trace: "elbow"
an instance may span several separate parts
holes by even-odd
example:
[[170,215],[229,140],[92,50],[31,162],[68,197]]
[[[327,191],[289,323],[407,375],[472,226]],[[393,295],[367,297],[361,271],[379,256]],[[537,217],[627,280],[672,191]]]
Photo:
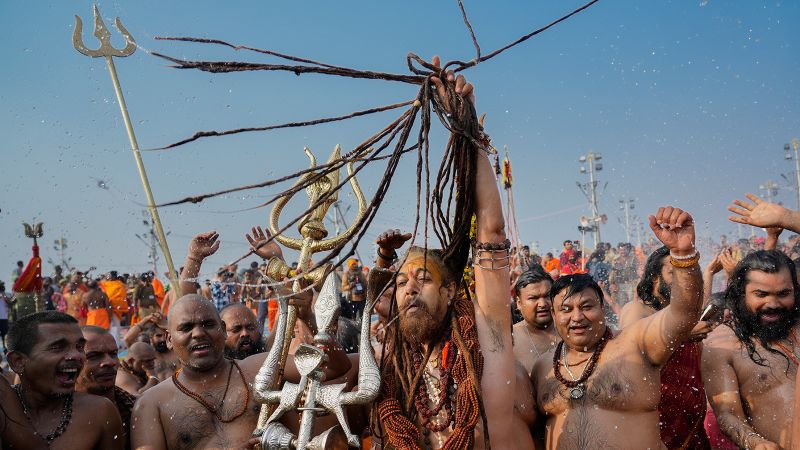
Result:
[[481,240],[500,241],[506,239],[506,223],[501,211],[496,213],[488,214],[482,214],[477,217],[477,230]]

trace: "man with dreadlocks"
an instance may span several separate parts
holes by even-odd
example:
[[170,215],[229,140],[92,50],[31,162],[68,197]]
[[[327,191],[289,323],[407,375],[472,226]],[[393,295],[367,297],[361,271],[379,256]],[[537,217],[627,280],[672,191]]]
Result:
[[695,231],[692,216],[680,209],[666,206],[649,218],[649,223],[656,236],[669,250],[669,263],[672,269],[672,287],[669,305],[649,316],[636,321],[615,335],[605,322],[603,291],[589,275],[581,274],[563,276],[554,282],[549,295],[552,301],[554,323],[562,341],[534,364],[532,375],[540,411],[547,415],[546,444],[547,449],[595,449],[618,448],[626,449],[663,448],[659,427],[659,411],[661,368],[668,362],[680,343],[685,342],[698,321],[702,304],[702,282],[698,253],[695,248]]
[[[721,430],[741,448],[760,449],[792,448],[792,426],[800,345],[798,341],[800,310],[800,290],[795,264],[783,253],[773,250],[753,252],[739,262],[731,274],[725,297],[733,319],[731,325],[718,327],[707,339],[702,354],[702,367],[706,390]],[[789,210],[778,204],[766,202],[748,193],[749,202],[736,199],[728,209],[735,214],[730,221],[764,228],[779,227],[800,233],[800,212]]]
[[797,339],[800,310],[800,290],[794,264],[784,253],[774,250],[761,250],[747,255],[736,267],[731,275],[725,297],[732,314],[732,324],[718,328],[707,340],[703,350],[702,369],[707,392],[722,432],[740,447],[756,449],[790,448],[793,403],[800,344]]
[[[381,391],[375,407],[384,446],[393,449],[461,449],[486,448],[490,442],[494,449],[519,448],[512,433],[516,379],[511,337],[511,317],[508,296],[509,264],[509,244],[506,238],[499,193],[488,156],[482,151],[475,149],[476,172],[468,182],[473,186],[459,186],[461,201],[473,194],[476,221],[475,250],[475,301],[471,302],[462,288],[462,275],[467,258],[448,257],[447,251],[410,248],[396,276],[396,300],[391,307],[399,322],[387,331],[387,349],[383,363]],[[462,77],[448,73],[446,80],[432,77],[440,102],[447,104],[459,99],[448,97],[445,82],[457,96],[472,100],[473,86]],[[434,57],[434,66],[438,67],[439,59]]]

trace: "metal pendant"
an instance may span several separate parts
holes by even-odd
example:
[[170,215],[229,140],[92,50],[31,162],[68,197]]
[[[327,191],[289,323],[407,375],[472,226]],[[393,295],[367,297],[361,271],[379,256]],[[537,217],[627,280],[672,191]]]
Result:
[[583,397],[585,393],[585,390],[583,384],[579,384],[569,390],[570,399],[571,398],[575,400],[579,399]]

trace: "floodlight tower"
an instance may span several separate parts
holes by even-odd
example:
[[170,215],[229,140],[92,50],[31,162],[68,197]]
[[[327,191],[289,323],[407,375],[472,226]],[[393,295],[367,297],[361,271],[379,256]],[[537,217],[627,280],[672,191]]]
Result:
[[586,155],[580,155],[579,160],[581,164],[580,171],[583,174],[588,174],[589,178],[588,183],[583,183],[577,182],[577,185],[588,199],[592,216],[590,219],[590,230],[593,234],[594,246],[601,242],[600,223],[603,219],[599,212],[598,206],[597,191],[598,182],[596,178],[596,173],[603,170],[603,166],[601,162],[602,156],[600,153],[590,152]]

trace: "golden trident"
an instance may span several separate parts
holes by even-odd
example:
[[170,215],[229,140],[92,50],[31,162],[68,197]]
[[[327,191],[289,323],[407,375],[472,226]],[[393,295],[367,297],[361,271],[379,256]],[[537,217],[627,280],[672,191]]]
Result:
[[[327,238],[328,233],[323,221],[328,210],[338,199],[339,171],[336,170],[321,177],[306,188],[310,206],[315,205],[321,198],[326,197],[317,207],[299,221],[298,228],[301,238],[293,238],[280,234],[279,218],[283,209],[295,194],[290,193],[276,201],[269,218],[270,229],[276,240],[285,247],[299,251],[298,268],[303,271],[304,277],[320,284],[329,267],[320,267],[313,271],[309,271],[312,266],[311,256],[316,252],[331,250],[347,242],[354,234],[367,209],[366,200],[353,173],[353,162],[348,162],[347,169],[350,184],[358,203],[358,213],[349,228],[339,235]],[[283,336],[278,336],[282,341],[281,353],[277,366],[271,370],[285,367],[287,357],[297,318],[297,306],[289,305]],[[273,258],[268,263],[265,275],[278,281],[291,277],[291,270],[284,262],[277,258]],[[263,429],[269,417],[268,407],[264,404],[259,417],[258,427]],[[273,390],[280,386],[282,370],[278,370],[277,375],[271,381],[272,386],[259,386],[259,388]],[[327,163],[332,163],[341,159],[341,148],[337,144]],[[310,160],[310,170],[317,167],[316,158],[307,147],[303,149]],[[295,182],[294,186],[305,183],[308,179],[315,176],[314,171],[303,175]],[[293,292],[297,293],[303,290],[298,279],[293,284]],[[273,364],[266,359],[264,365]]]
[[105,25],[100,14],[98,7],[94,4],[94,34],[100,42],[99,49],[91,50],[84,45],[82,35],[82,19],[75,14],[76,21],[72,39],[73,45],[78,52],[91,57],[105,57],[125,125],[140,178],[145,191],[149,211],[151,215],[159,243],[166,262],[170,283],[176,294],[176,299],[181,297],[180,287],[176,276],[173,262],[159,216],[142,159],[115,68],[113,57],[127,57],[134,53],[136,46],[134,39],[121,22],[119,17],[115,18],[115,26],[126,40],[127,44],[123,49],[115,49],[111,42],[111,33]]

